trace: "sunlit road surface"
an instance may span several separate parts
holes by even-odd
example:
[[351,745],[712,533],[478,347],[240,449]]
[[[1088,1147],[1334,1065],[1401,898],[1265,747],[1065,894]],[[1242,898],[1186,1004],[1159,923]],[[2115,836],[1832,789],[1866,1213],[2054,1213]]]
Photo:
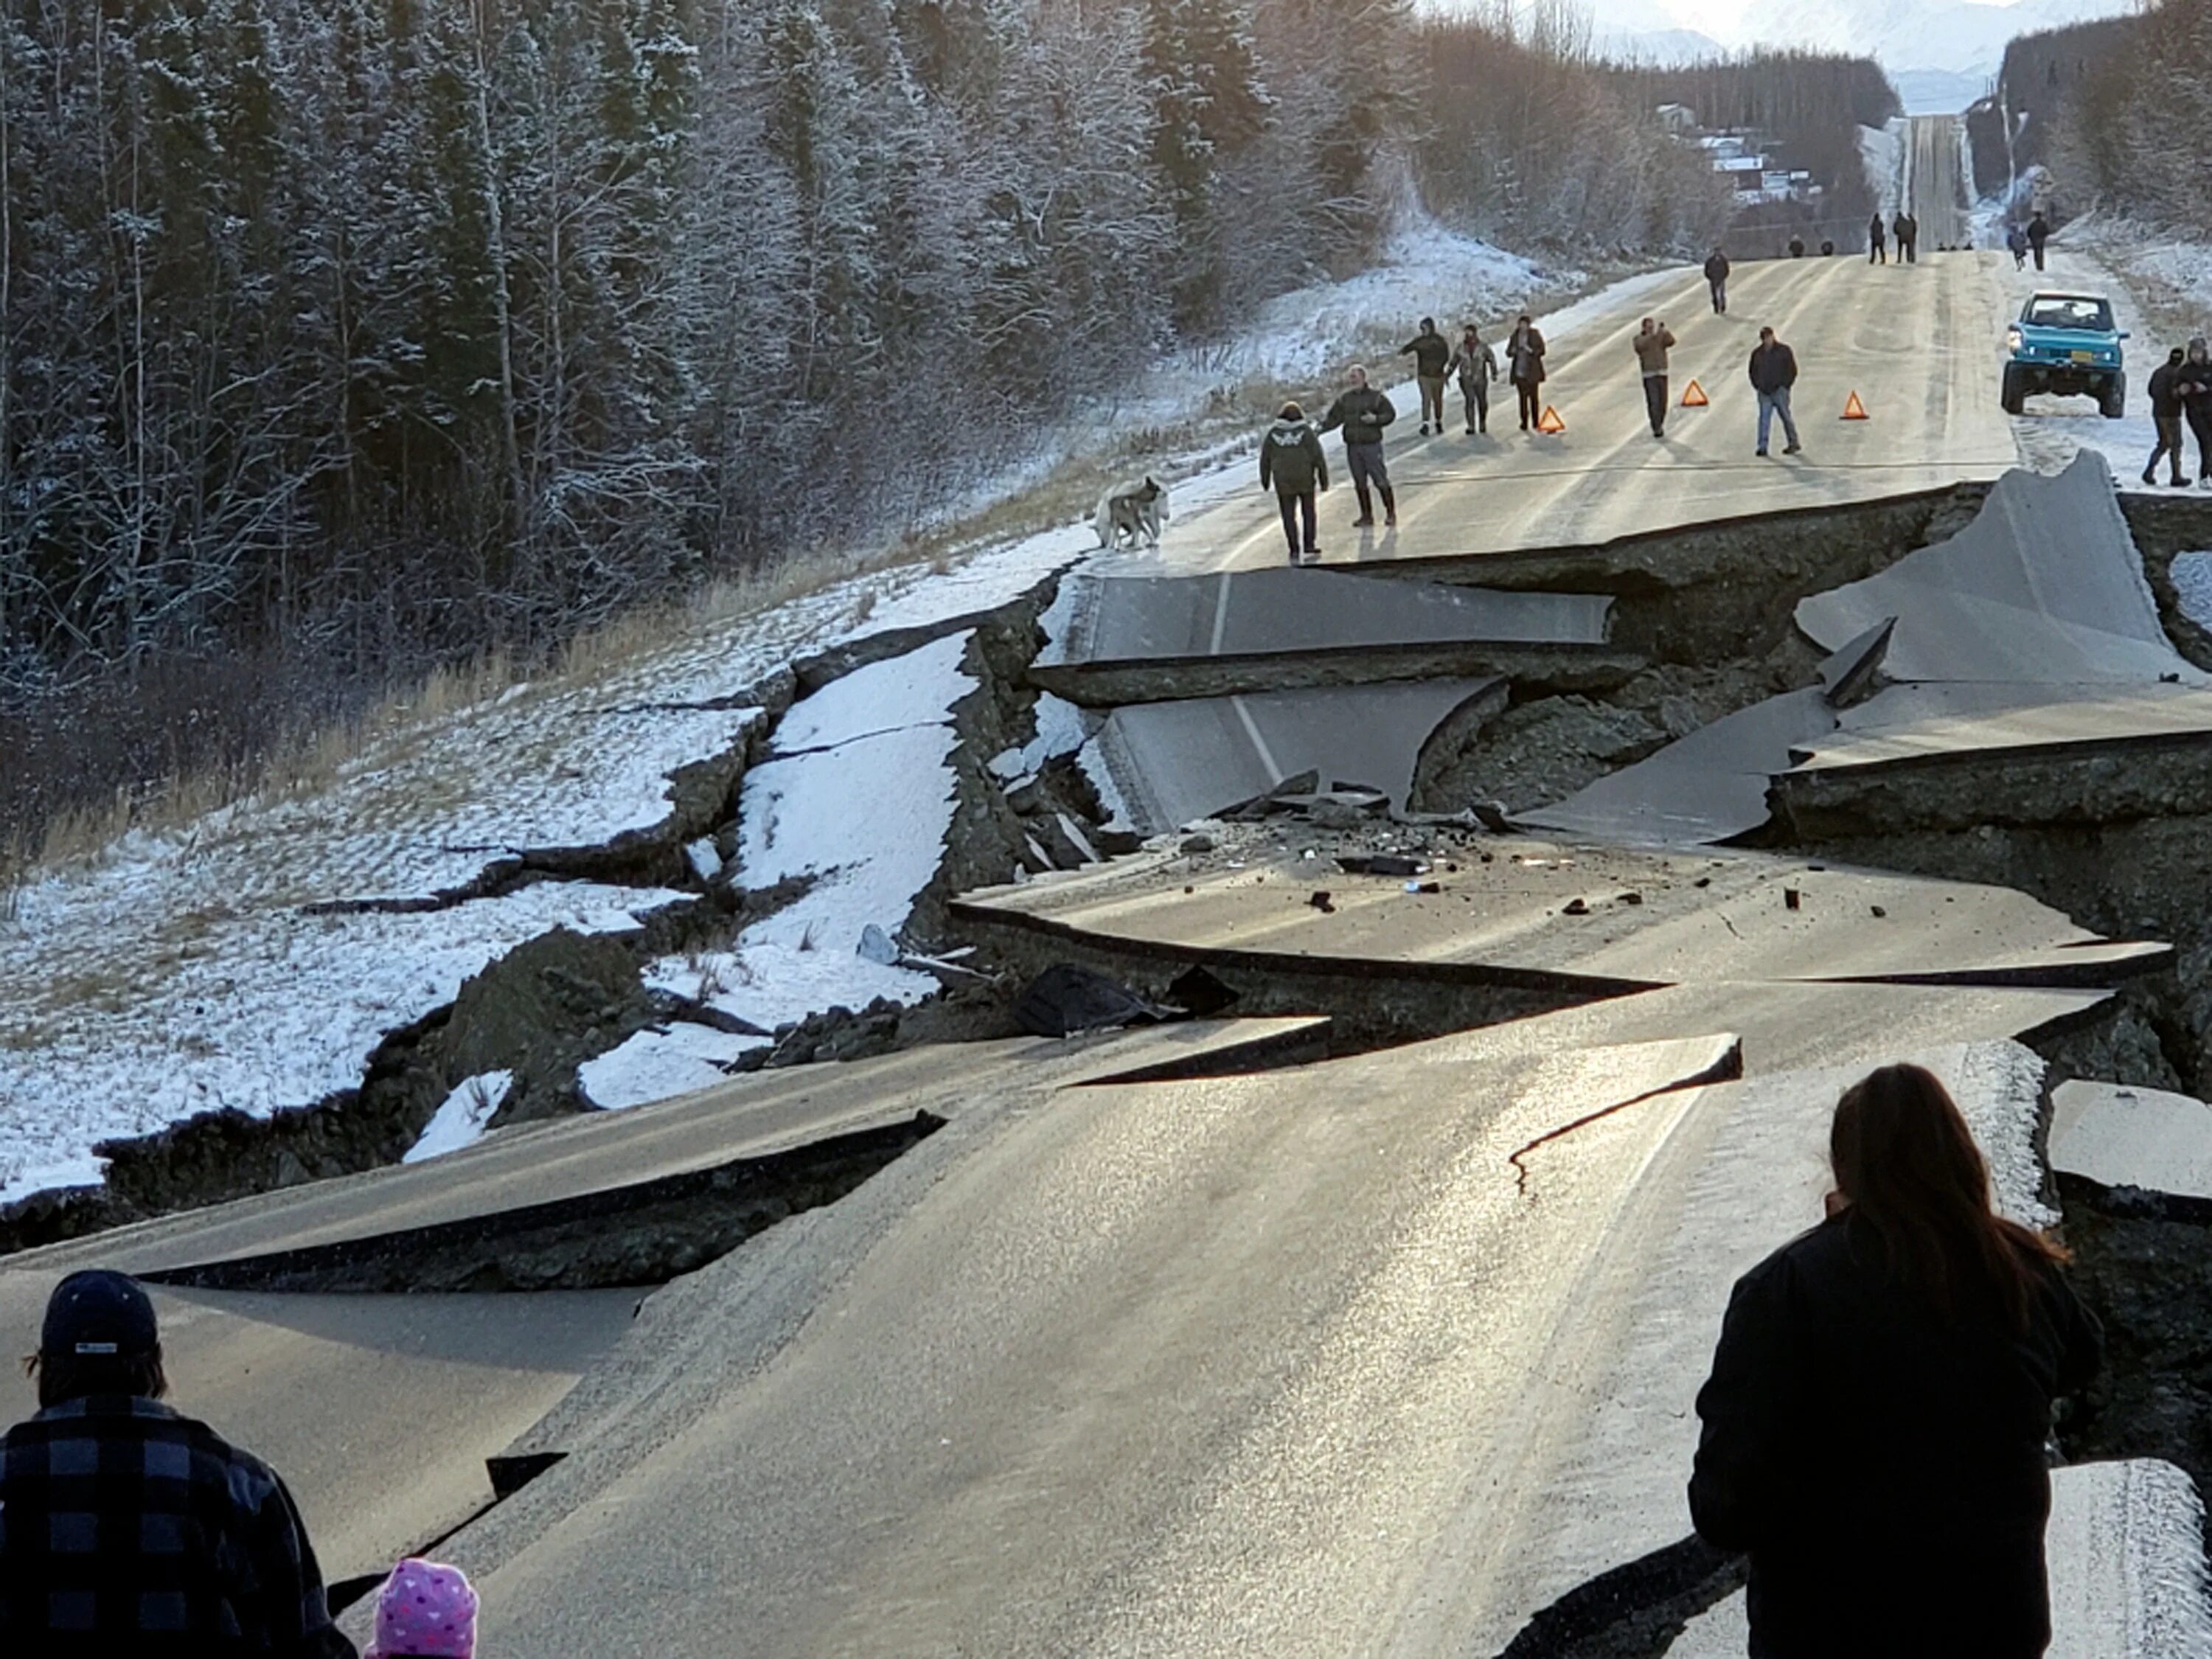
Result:
[[[1422,439],[1413,388],[1402,388],[1387,453],[1400,504],[1397,529],[1354,530],[1357,506],[1335,434],[1328,440],[1334,488],[1321,501],[1324,563],[1442,556],[1579,544],[1720,519],[1864,501],[1996,476],[2018,462],[2013,434],[1997,401],[2002,336],[2010,310],[1999,275],[2002,253],[1925,253],[1916,265],[1869,266],[1863,255],[1737,264],[1726,316],[1713,315],[1702,275],[1686,269],[1605,303],[1578,325],[1548,337],[1550,377],[1541,392],[1567,425],[1557,438],[1521,434],[1511,387],[1493,387],[1487,436],[1464,435],[1457,388],[1447,390],[1448,430]],[[1172,523],[1159,553],[1133,555],[1116,568],[1188,574],[1281,563],[1285,556],[1274,500],[1259,489],[1255,465],[1250,495]],[[1802,371],[1794,401],[1805,453],[1785,458],[1778,424],[1771,459],[1755,458],[1756,410],[1747,364],[1763,325],[1795,348]],[[1644,315],[1663,319],[1680,340],[1670,363],[1672,402],[1664,441],[1651,436],[1632,338]],[[1678,406],[1693,378],[1711,399],[1703,410]],[[1864,422],[1840,418],[1853,391],[1870,414]],[[1315,387],[1309,408],[1326,407],[1327,389]]]
[[1908,210],[1919,222],[1919,249],[1923,252],[1946,245],[1959,246],[1968,240],[1970,228],[1960,197],[1961,164],[1961,132],[1959,117],[1917,117],[1909,123],[1905,197]]

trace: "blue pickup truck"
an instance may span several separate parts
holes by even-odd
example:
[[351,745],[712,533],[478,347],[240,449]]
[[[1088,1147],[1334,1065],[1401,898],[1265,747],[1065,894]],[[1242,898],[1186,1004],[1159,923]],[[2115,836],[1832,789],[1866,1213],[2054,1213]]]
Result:
[[2027,396],[2040,393],[2093,396],[2108,420],[2124,417],[2126,386],[2122,342],[2129,337],[2118,329],[2110,301],[2103,296],[2044,291],[2032,295],[2006,335],[2008,358],[2003,368],[2001,402],[2008,415],[2021,416]]

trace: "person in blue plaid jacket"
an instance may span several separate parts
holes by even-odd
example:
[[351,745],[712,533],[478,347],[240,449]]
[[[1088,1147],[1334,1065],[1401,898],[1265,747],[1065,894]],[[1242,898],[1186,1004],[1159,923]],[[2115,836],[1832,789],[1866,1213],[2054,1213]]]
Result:
[[50,1298],[34,1368],[41,1409],[0,1441],[0,1652],[28,1659],[79,1655],[283,1655],[301,1659],[354,1659],[356,1648],[332,1626],[320,1571],[290,1493],[268,1466],[160,1402],[167,1389],[154,1308],[143,1291],[124,1274],[89,1271],[65,1278]]

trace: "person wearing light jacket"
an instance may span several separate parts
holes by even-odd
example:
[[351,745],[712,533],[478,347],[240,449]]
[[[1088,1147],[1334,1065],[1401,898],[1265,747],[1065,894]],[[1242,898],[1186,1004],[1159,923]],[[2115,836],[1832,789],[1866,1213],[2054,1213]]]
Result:
[[1468,435],[1486,432],[1489,384],[1498,376],[1498,362],[1491,347],[1481,340],[1476,325],[1469,323],[1450,361],[1449,372],[1457,375],[1466,407]]
[[1662,323],[1647,316],[1632,343],[1640,367],[1648,415],[1654,439],[1664,439],[1664,425],[1669,395],[1668,354],[1677,340]]

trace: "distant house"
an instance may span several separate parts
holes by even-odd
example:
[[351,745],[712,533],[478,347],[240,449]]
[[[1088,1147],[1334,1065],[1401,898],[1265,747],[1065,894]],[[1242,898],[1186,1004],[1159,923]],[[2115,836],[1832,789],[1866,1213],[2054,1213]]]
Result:
[[1808,202],[1817,200],[1823,193],[1808,170],[1793,168],[1764,148],[1756,135],[1740,131],[1707,131],[1695,126],[1693,114],[1686,105],[1672,104],[1659,106],[1654,113],[1672,136],[1704,151],[1713,171],[1728,176],[1739,208],[1769,203]]

